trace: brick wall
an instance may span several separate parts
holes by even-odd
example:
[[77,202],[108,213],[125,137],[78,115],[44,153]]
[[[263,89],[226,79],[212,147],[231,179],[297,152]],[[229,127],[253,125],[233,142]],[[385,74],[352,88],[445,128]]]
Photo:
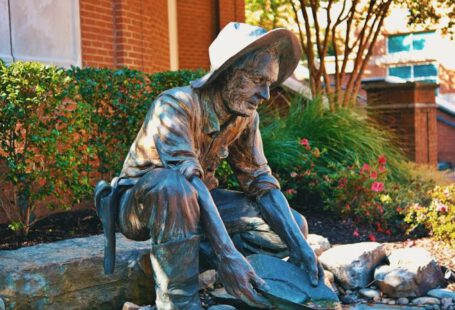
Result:
[[438,160],[442,162],[451,162],[455,167],[455,128],[448,123],[455,124],[455,116],[449,114],[439,109],[437,113],[438,119],[438,147],[439,145],[438,154]]
[[116,64],[114,52],[114,31],[113,0],[99,0],[95,1],[85,0],[80,0],[81,43],[82,55],[82,62],[83,66],[103,67],[115,67]]
[[178,1],[177,6],[178,32],[179,58],[179,68],[184,69],[195,69],[200,68],[209,69],[210,66],[208,54],[208,48],[210,44],[216,36],[219,30],[218,11],[218,1],[208,0],[187,0],[185,1]]
[[[167,0],[100,0],[94,1],[80,0],[82,51],[83,66],[104,67],[116,68],[124,66],[149,72],[165,71],[170,69]],[[208,47],[218,33],[221,28],[231,21],[244,21],[244,0],[186,0],[177,2],[177,13],[179,56],[179,68],[184,69],[209,68]]]
[[149,72],[169,70],[169,41],[167,11],[167,0],[100,0],[96,1],[80,0],[81,29],[82,51],[83,66],[107,67],[114,68],[124,66]]
[[434,91],[436,84],[413,83],[397,84],[393,84],[382,82],[375,82],[373,83],[367,83],[363,86],[367,90],[368,112],[369,116],[376,120],[381,125],[394,131],[399,141],[400,145],[405,151],[410,159],[417,163],[428,164],[436,166],[437,162],[438,146],[435,96]]

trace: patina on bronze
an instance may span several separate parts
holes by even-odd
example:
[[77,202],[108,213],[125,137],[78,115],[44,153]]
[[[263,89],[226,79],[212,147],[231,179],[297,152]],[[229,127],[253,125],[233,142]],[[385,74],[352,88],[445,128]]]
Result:
[[[277,29],[267,32],[261,28],[239,23],[231,23],[222,30],[209,49],[212,69],[208,74],[186,87],[175,88],[164,92],[152,103],[141,128],[129,151],[120,176],[113,181],[112,186],[101,183],[97,189],[96,202],[106,235],[106,272],[112,272],[114,267],[112,222],[116,222],[121,232],[132,240],[151,240],[151,259],[156,285],[156,305],[158,309],[202,309],[198,294],[199,256],[202,265],[216,268],[227,291],[251,305],[264,308],[272,307],[269,302],[254,289],[263,290],[264,281],[258,276],[245,258],[247,254],[264,253],[280,257],[290,255],[290,261],[308,272],[312,285],[318,284],[318,269],[315,255],[306,241],[307,227],[304,217],[291,209],[280,189],[279,183],[272,175],[263,152],[257,108],[262,101],[270,98],[270,88],[283,82],[294,70],[302,53],[297,38],[289,30]],[[218,189],[215,172],[222,158],[227,160],[238,178],[243,192],[236,192]]]

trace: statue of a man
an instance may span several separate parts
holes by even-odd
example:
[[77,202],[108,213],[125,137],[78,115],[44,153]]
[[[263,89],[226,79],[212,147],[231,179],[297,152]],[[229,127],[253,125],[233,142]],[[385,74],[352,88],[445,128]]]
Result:
[[[117,222],[120,231],[128,238],[135,240],[151,240],[151,259],[156,285],[156,305],[158,309],[202,309],[198,293],[199,256],[217,270],[227,292],[254,306],[265,308],[271,306],[254,288],[265,284],[256,274],[243,255],[267,251],[272,255],[289,255],[291,262],[307,270],[313,285],[318,284],[318,269],[315,255],[306,241],[307,227],[305,218],[291,209],[280,189],[279,183],[272,175],[263,152],[257,109],[261,102],[270,98],[270,89],[283,82],[294,70],[301,56],[301,49],[296,36],[286,29],[277,29],[267,32],[261,28],[239,23],[230,23],[220,33],[210,47],[211,71],[188,86],[165,91],[152,103],[141,128],[127,156],[120,176],[116,182]],[[222,159],[226,158],[238,179],[243,193],[218,189],[214,172]]]

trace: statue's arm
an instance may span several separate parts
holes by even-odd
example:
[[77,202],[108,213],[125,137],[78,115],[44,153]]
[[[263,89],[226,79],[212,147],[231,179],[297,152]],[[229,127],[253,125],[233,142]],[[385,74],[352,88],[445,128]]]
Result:
[[278,181],[274,178],[268,165],[264,154],[262,140],[259,128],[259,118],[256,114],[255,117],[239,139],[230,147],[230,156],[229,161],[241,184],[243,190],[251,196],[256,197],[262,216],[272,229],[276,232],[289,248],[291,261],[295,264],[309,271],[310,277],[313,284],[317,286],[318,278],[318,269],[315,254],[308,244],[292,213],[286,198],[280,190]]
[[252,285],[257,287],[265,285],[264,281],[257,275],[251,266],[241,253],[238,252],[229,236],[211,195],[206,186],[198,176],[193,176],[190,181],[198,193],[198,200],[200,208],[201,218],[201,223],[206,236],[207,236],[218,260],[218,271],[227,292],[242,299],[250,305],[262,308],[269,308],[270,304],[265,298],[256,293]]

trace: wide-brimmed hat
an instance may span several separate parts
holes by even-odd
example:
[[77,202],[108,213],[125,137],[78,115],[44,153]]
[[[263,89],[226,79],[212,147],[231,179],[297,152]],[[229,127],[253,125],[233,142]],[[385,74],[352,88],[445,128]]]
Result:
[[226,25],[209,47],[209,55],[211,66],[211,70],[207,74],[191,83],[193,88],[201,88],[205,87],[215,80],[221,73],[235,63],[241,57],[251,52],[273,46],[277,49],[279,61],[279,67],[278,80],[271,85],[272,88],[280,84],[292,74],[296,67],[301,57],[302,51],[297,37],[289,30],[282,28],[278,28],[267,32],[264,28],[236,22],[232,22]]

